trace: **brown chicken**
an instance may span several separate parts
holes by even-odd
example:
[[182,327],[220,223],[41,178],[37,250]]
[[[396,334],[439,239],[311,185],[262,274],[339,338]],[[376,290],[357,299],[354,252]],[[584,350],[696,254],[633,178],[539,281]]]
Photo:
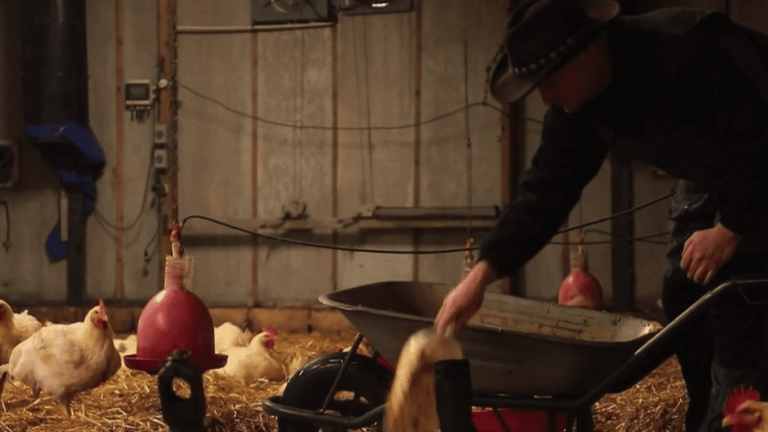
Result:
[[0,300],[0,364],[5,364],[9,361],[11,353],[14,347],[40,329],[42,325],[36,318],[30,315],[25,311],[21,313],[14,314],[10,306],[7,302]]
[[730,426],[732,432],[768,432],[768,402],[764,402],[760,401],[760,394],[756,390],[749,388],[750,389],[739,388],[733,392],[726,403],[723,413],[722,427]]
[[57,324],[43,327],[29,338],[15,347],[11,354],[9,363],[0,367],[0,395],[2,391],[2,385],[7,377],[29,385],[36,396],[41,390],[52,394],[63,406],[64,414],[70,415],[69,405],[72,398],[76,393],[97,387],[114,375],[121,366],[121,358],[113,342],[114,333],[109,323],[107,311],[102,301],[98,305],[90,310],[83,322],[68,324]]
[[262,332],[258,334],[252,339],[247,347],[232,347],[224,353],[228,356],[226,365],[221,369],[222,373],[232,376],[248,385],[262,379],[273,381],[281,381],[285,379],[286,375],[284,367],[276,359],[272,354],[276,336],[276,332],[271,326],[265,326]]
[[434,373],[433,366],[436,361],[450,359],[460,359],[463,355],[460,343],[454,337],[437,335],[432,328],[417,331],[407,340],[402,349],[397,365],[391,390],[388,397],[384,419],[384,430],[402,432],[420,432],[437,431],[439,427],[439,422],[436,403]]

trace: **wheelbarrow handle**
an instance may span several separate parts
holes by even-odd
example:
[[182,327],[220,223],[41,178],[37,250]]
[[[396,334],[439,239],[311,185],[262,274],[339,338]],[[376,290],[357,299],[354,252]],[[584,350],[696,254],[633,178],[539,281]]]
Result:
[[580,399],[593,403],[607,393],[613,393],[625,390],[637,383],[673,355],[676,346],[688,332],[691,327],[695,325],[717,304],[725,297],[737,290],[745,297],[744,289],[753,287],[768,288],[768,275],[762,274],[735,277],[708,292],[639,348],[629,360],[605,380]]
[[732,279],[735,283],[738,291],[746,303],[753,305],[763,305],[768,304],[768,299],[764,300],[755,300],[751,299],[744,289],[755,286],[763,288],[768,287],[768,275],[743,275],[741,276],[737,276]]

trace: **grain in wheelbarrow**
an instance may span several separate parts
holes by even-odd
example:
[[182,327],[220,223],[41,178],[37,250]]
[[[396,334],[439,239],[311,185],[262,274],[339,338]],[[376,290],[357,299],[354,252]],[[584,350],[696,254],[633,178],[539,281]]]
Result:
[[[98,388],[79,395],[72,401],[72,418],[63,417],[52,397],[42,394],[38,400],[32,397],[30,390],[21,384],[16,385],[6,384],[0,408],[0,431],[143,431],[166,431],[167,427],[162,420],[155,376],[123,367],[115,376]],[[596,431],[643,432],[682,431],[685,406],[687,402],[677,363],[674,359],[667,362],[634,387],[622,393],[607,395],[596,404],[593,411]],[[206,420],[221,431],[276,432],[276,419],[262,411],[261,400],[277,394],[282,383],[265,381],[246,386],[232,379],[206,372],[203,377],[207,407]],[[275,348],[276,354],[286,366],[330,352],[340,351],[352,342],[355,334],[282,333]],[[183,395],[185,390],[181,388],[177,391]]]

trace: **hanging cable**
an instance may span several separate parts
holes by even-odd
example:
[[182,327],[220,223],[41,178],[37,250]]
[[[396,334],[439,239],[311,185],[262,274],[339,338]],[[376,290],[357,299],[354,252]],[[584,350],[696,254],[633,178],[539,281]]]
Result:
[[[371,198],[369,194],[368,177],[366,170],[366,153],[364,145],[365,141],[365,132],[368,128],[368,140],[370,140],[370,116],[368,116],[368,127],[357,127],[358,132],[360,163],[363,172],[361,176],[362,182],[362,189],[365,193],[364,200],[364,204],[368,205]],[[353,49],[354,62],[356,88],[358,96],[364,92],[361,88],[363,80],[361,78],[358,53],[360,49],[358,45],[359,38],[353,38]],[[355,97],[358,106],[357,113],[363,112],[363,97]],[[364,26],[367,20],[357,20]],[[369,103],[369,99],[365,99],[368,104],[368,111],[370,108]],[[364,44],[362,49],[367,49]],[[358,116],[358,125],[360,120]],[[367,82],[367,77],[365,81]]]
[[364,67],[365,80],[366,98],[366,122],[367,137],[368,171],[369,179],[368,183],[369,191],[369,198],[372,203],[375,203],[374,190],[373,148],[371,120],[371,106],[370,83],[370,78],[369,73],[371,69],[369,64],[368,53],[367,19],[363,19],[363,39]]
[[[473,159],[471,135],[470,124],[469,110],[464,111],[466,142],[466,174],[467,196],[467,225],[466,242],[469,243],[472,236],[472,220],[473,190]],[[464,24],[463,47],[464,79],[464,105],[469,106],[469,63],[468,59],[469,43],[469,28],[467,20],[469,12],[467,9],[467,4],[465,1],[464,6]]]
[[[235,109],[212,97],[206,95],[176,80],[174,81],[176,85],[188,91],[198,97],[217,105],[223,109],[234,114],[244,117],[251,118],[263,123],[275,126],[290,128],[295,128],[319,130],[336,130],[345,131],[370,130],[399,130],[413,128],[417,126],[433,123],[450,117],[465,110],[477,107],[486,107],[502,113],[507,111],[486,102],[476,102],[456,109],[423,121],[417,124],[406,124],[390,126],[370,126],[365,127],[341,126],[300,125],[271,120],[256,116],[246,112]],[[535,121],[539,122],[541,120],[529,119]]]
[[304,41],[304,33],[300,32],[298,36],[300,40],[298,70],[295,76],[298,76],[298,97],[294,99],[294,104],[299,106],[294,106],[294,112],[296,116],[299,127],[293,129],[293,162],[292,166],[293,174],[292,178],[294,199],[301,202],[302,200],[302,188],[300,176],[302,164],[303,135],[301,126],[303,122],[304,81],[303,79],[305,70],[304,64],[305,50]]
[[[283,237],[264,234],[238,227],[206,216],[198,215],[189,215],[183,219],[182,226],[186,226],[187,221],[195,219],[199,219],[203,220],[258,237],[272,240],[278,242],[318,248],[353,252],[370,253],[395,254],[409,254],[413,255],[426,254],[434,254],[460,252],[465,252],[469,250],[480,250],[479,246],[466,245],[461,248],[441,249],[424,251],[406,250],[366,249],[362,248],[344,247],[320,243],[295,240]],[[639,210],[659,202],[672,196],[675,192],[671,192],[653,200],[643,204],[604,218],[582,224],[578,226],[559,231],[561,233],[604,222],[615,217],[619,217],[628,213]],[[661,233],[650,236],[638,237],[601,242],[585,242],[581,244],[603,244],[639,240],[645,240],[668,234],[666,233]],[[572,242],[548,242],[551,244],[580,244]]]
[[589,226],[604,222],[633,212],[649,206],[669,198],[676,194],[674,190],[657,198],[643,204],[623,211],[606,217],[565,229],[556,232],[556,234],[564,233],[575,230],[579,230],[587,226]]
[[390,254],[406,254],[410,255],[423,254],[434,254],[456,252],[464,252],[466,248],[445,249],[421,251],[360,248],[338,246],[327,244],[289,239],[284,237],[274,236],[256,232],[239,227],[208,217],[200,215],[190,215],[183,219],[182,226],[186,225],[187,221],[194,219],[200,219],[238,231],[262,238],[269,239],[277,242],[318,248],[342,251]]
[[[146,207],[147,198],[153,173],[154,173],[154,163],[152,158],[152,154],[150,151],[150,160],[148,166],[144,189],[142,195],[141,205],[137,214],[131,223],[126,226],[121,227],[109,222],[105,216],[100,212],[96,206],[94,206],[94,217],[103,227],[125,232],[133,228],[141,219]],[[153,126],[151,129],[152,136],[154,136],[154,119],[153,121]]]

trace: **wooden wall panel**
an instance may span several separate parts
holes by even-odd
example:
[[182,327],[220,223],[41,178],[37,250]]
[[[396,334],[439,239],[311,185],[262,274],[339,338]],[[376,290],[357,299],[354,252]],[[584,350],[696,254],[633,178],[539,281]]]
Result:
[[[482,102],[486,95],[487,66],[502,43],[506,22],[507,5],[503,2],[447,2],[424,0],[423,7],[422,83],[421,117],[424,122],[454,111],[450,117],[421,126],[421,206],[453,206],[457,207],[502,205],[502,199],[500,191],[502,162],[500,158],[502,145],[500,123],[502,114],[490,107],[477,106],[465,109],[466,105]],[[464,252],[446,254],[424,255],[419,258],[419,278],[424,281],[451,283],[458,282],[464,263]],[[420,235],[421,249],[453,249],[463,247],[468,235],[479,245],[485,230],[479,230],[468,221],[466,227],[449,231],[426,231]],[[488,100],[495,108],[501,106],[488,96]]]
[[[339,83],[338,108],[339,127],[344,129],[339,131],[338,195],[339,217],[350,217],[369,206],[414,206],[413,180],[414,168],[414,129],[416,84],[414,79],[416,55],[413,42],[415,25],[413,13],[362,16],[341,16],[338,25],[339,63],[337,69]],[[411,280],[413,255],[403,255],[338,252],[338,285],[340,289],[382,280]],[[414,246],[411,234],[402,232],[371,232],[362,232],[355,238],[340,236],[340,242],[360,248],[412,250]],[[368,129],[368,127],[398,127],[394,129]]]
[[[314,29],[301,29],[258,34],[258,111],[261,117],[289,126],[259,123],[258,136],[258,213],[260,217],[278,219],[294,200],[306,206],[306,214],[312,219],[327,219],[331,217],[332,135],[330,130],[332,111],[331,29],[327,28]],[[328,250],[281,244],[269,241],[260,241],[258,246],[259,260],[258,288],[261,304],[302,304],[330,290],[331,255]],[[306,241],[328,243],[327,237],[304,234],[293,237]],[[324,128],[305,128],[303,126],[320,126]]]
[[117,115],[123,116],[122,101],[117,99],[123,83],[117,83],[117,73],[116,69],[117,57],[116,27],[117,13],[116,2],[106,2],[89,0],[86,7],[86,25],[88,29],[87,47],[90,76],[88,89],[90,126],[104,153],[106,163],[103,174],[96,182],[97,196],[95,207],[97,213],[88,218],[86,233],[86,297],[95,296],[109,298],[114,297],[116,287],[124,282],[123,271],[116,272],[119,257],[123,252],[117,255],[116,206],[116,185],[123,182],[116,178],[118,161],[117,152]]
[[[149,251],[155,250],[158,227],[156,205],[152,208],[151,203],[153,198],[151,188],[153,179],[150,175],[150,167],[152,160],[155,109],[151,112],[152,116],[142,122],[132,120],[129,112],[122,109],[123,125],[123,161],[116,161],[123,164],[123,219],[126,230],[123,234],[124,294],[127,299],[141,299],[149,297],[162,288],[158,283],[158,266],[146,264],[144,258],[145,249],[149,246]],[[124,80],[137,79],[151,79],[154,84],[157,79],[157,9],[155,0],[123,1],[123,25],[122,46],[124,58],[123,65]]]
[[[178,81],[186,87],[180,87],[178,175],[179,219],[198,214],[221,220],[250,218],[251,212],[251,56],[250,34],[246,33],[228,33],[224,34],[180,34],[178,38]],[[195,291],[208,305],[230,305],[247,303],[251,293],[251,238],[233,231],[219,229],[202,220],[191,220],[188,224],[215,234],[184,237],[185,252],[195,259]],[[179,25],[242,25],[250,15],[250,5],[245,2],[218,2],[215,7],[206,1],[179,2]],[[189,89],[213,98],[240,114],[229,111],[192,93]]]

